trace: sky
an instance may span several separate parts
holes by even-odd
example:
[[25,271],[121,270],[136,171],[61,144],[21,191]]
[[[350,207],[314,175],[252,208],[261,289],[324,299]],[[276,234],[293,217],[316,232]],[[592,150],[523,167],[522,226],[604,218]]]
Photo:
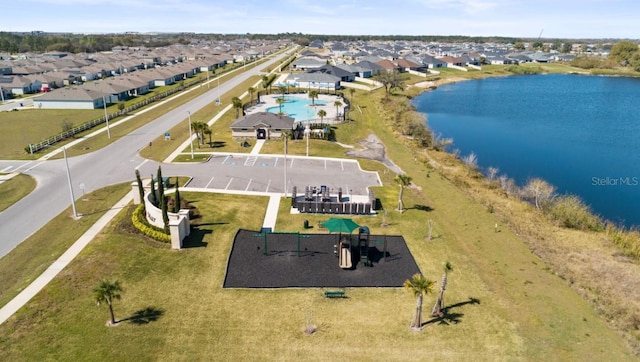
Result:
[[536,38],[617,38],[640,39],[640,1],[636,0],[386,0],[200,0],[19,0],[3,6],[0,27],[0,31],[32,31],[85,33],[160,32],[231,33],[278,33],[291,32],[309,34],[373,35],[443,35],[494,36]]

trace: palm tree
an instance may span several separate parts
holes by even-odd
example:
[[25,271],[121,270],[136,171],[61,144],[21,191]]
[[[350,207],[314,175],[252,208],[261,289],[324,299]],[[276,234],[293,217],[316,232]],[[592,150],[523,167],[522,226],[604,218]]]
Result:
[[355,90],[354,88],[349,88],[348,91],[350,95],[350,99],[349,99],[351,104],[353,104],[353,101]]
[[236,119],[239,118],[240,109],[242,109],[243,105],[241,100],[237,97],[233,97],[232,99],[232,103],[234,110],[235,108],[236,115]]
[[403,285],[405,289],[409,291],[417,298],[416,309],[414,316],[410,325],[411,329],[418,331],[422,329],[422,312],[423,296],[431,293],[433,288],[433,281],[426,278],[421,274],[417,273],[412,276],[412,279],[405,281]]
[[338,100],[336,100],[333,105],[336,107],[336,121],[338,120],[339,108],[344,104]]
[[191,123],[192,130],[195,134],[197,139],[197,146],[199,149],[201,141],[203,137],[201,134],[202,130],[208,126],[204,123],[200,121],[195,121]]
[[103,279],[98,286],[93,289],[94,295],[97,305],[103,302],[106,302],[109,308],[110,316],[110,324],[114,325],[117,323],[114,316],[113,307],[113,300],[117,299],[118,301],[121,297],[121,293],[123,290],[119,282],[120,281],[111,281]]
[[282,111],[282,103],[285,103],[285,99],[283,98],[276,98],[276,102],[279,106],[279,114],[280,114],[284,113]]
[[282,95],[283,100],[285,95],[285,94],[287,90],[287,87],[283,85],[279,85],[278,88],[279,91]]
[[398,206],[397,210],[401,212],[403,212],[403,195],[404,187],[405,187],[411,184],[412,178],[409,176],[405,174],[398,174],[395,179],[398,183],[400,187],[400,189],[398,199]]
[[262,78],[262,85],[265,90],[266,90],[268,86],[269,78],[267,75],[263,75]]
[[323,119],[326,114],[327,114],[325,110],[322,109],[317,112],[319,113],[317,113],[321,120],[321,123],[323,123]]
[[204,136],[204,135],[208,135],[209,141],[209,147],[212,147],[212,132],[211,128],[207,126],[203,130],[203,138]]
[[253,97],[256,90],[254,87],[249,87],[247,90],[248,94],[249,92],[250,98],[250,104],[253,104]]
[[308,96],[311,100],[312,98],[312,106],[315,106],[315,99],[319,98],[318,97],[318,92],[314,90],[312,90],[308,92]]
[[444,266],[444,272],[441,283],[440,290],[438,297],[434,306],[432,310],[432,316],[437,316],[441,317],[444,315],[442,311],[444,303],[443,302],[443,298],[444,292],[446,288],[447,283],[448,273],[452,271],[452,265],[447,261]]

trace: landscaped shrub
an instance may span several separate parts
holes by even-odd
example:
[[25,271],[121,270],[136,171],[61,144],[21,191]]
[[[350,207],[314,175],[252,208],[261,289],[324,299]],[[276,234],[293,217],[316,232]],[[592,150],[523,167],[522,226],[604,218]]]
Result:
[[155,240],[162,242],[167,243],[171,242],[171,236],[167,234],[161,229],[154,227],[147,222],[144,213],[144,204],[139,204],[136,208],[132,216],[132,222],[135,228],[145,235]]

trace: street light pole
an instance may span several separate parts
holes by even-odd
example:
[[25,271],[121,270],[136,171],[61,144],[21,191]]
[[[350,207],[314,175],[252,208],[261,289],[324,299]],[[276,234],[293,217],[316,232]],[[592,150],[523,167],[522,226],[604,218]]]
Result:
[[284,194],[285,199],[287,196],[287,189],[286,191],[287,185],[287,176],[286,172],[287,166],[287,142],[288,138],[286,134],[283,133],[284,141],[284,188],[283,186]]
[[73,213],[74,218],[78,218],[75,202],[70,172],[68,161],[67,158],[66,149],[63,145],[62,149],[63,151],[64,160],[66,168],[66,172],[68,180],[68,184],[70,193],[71,202]]
[[106,99],[104,95],[103,98],[103,102],[106,125],[108,136],[109,140],[111,137],[110,132],[109,121],[107,112]]
[[194,157],[193,143],[192,139],[191,120],[190,111],[187,111],[188,115],[189,129],[189,136],[191,155],[191,159],[194,159]]

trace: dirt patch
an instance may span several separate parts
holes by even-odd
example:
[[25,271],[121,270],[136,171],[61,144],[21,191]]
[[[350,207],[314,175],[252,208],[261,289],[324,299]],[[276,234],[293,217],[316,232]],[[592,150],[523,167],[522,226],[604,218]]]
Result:
[[350,150],[345,153],[349,156],[374,160],[381,162],[393,172],[399,174],[405,173],[402,169],[387,157],[386,151],[384,145],[376,135],[370,134],[366,139],[358,143],[362,148]]

